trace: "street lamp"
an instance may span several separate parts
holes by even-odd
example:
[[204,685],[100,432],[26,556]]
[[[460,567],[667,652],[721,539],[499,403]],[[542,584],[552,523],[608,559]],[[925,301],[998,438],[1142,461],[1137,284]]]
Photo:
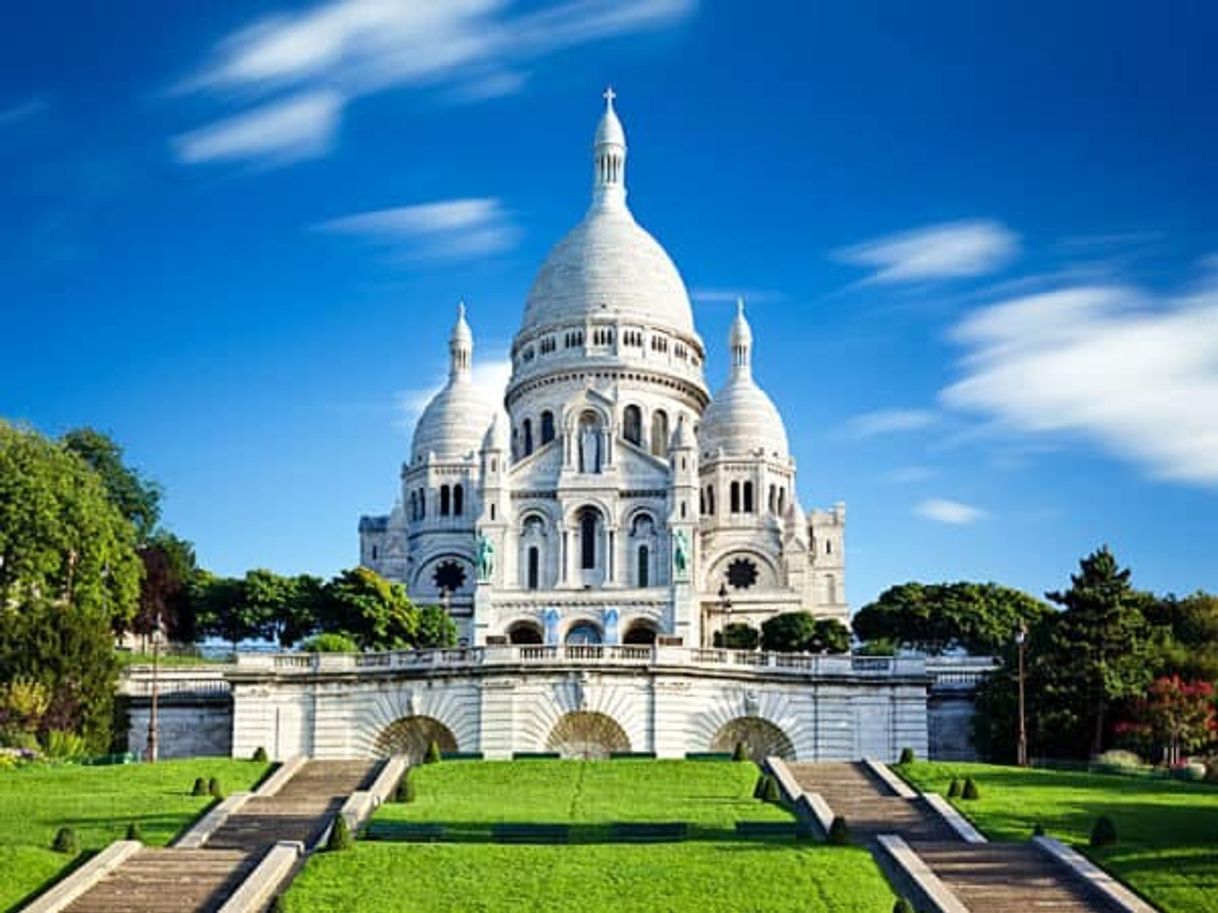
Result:
[[1026,720],[1025,693],[1025,657],[1027,634],[1026,623],[1021,622],[1015,634],[1018,658],[1018,729],[1017,752],[1017,765],[1021,767],[1028,767],[1028,754]]
[[732,603],[729,597],[727,588],[725,583],[721,583],[718,593],[718,601],[722,617],[721,628],[721,646],[724,650],[728,648],[728,634],[727,629],[730,622],[730,618],[732,607]]
[[160,612],[156,612],[152,634],[153,646],[153,670],[149,721],[148,725],[147,744],[145,757],[148,762],[156,762],[158,758],[158,712],[159,690],[159,664],[162,620]]

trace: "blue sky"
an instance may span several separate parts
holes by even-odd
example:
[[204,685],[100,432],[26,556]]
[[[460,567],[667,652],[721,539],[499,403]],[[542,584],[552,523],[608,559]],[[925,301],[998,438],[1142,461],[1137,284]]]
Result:
[[848,594],[855,607],[902,579],[994,579],[1036,592],[1063,584],[1079,555],[1108,541],[1146,587],[1184,592],[1218,583],[1218,169],[1218,76],[1210,45],[1218,14],[1208,2],[842,3],[696,3],[691,0],[401,3],[340,0],[318,4],[126,4],[44,3],[9,12],[0,50],[0,414],[54,433],[87,423],[111,432],[145,471],[166,485],[165,521],[196,544],[204,565],[232,574],[253,566],[328,574],[357,560],[357,515],[388,510],[409,439],[410,410],[445,371],[445,342],[457,299],[467,300],[482,365],[501,364],[535,268],[587,205],[590,142],[605,85],[613,83],[629,139],[631,208],[674,256],[693,295],[712,387],[722,382],[732,297],[745,294],[756,338],[756,374],[786,416],[805,507],[848,502]]

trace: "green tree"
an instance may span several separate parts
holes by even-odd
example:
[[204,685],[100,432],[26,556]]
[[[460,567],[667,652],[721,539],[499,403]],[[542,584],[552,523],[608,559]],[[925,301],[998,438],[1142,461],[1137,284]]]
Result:
[[457,627],[451,616],[441,605],[425,605],[418,608],[418,624],[415,645],[420,648],[446,648],[454,646],[457,642]]
[[240,578],[221,577],[206,571],[200,571],[194,575],[188,588],[190,603],[200,633],[221,638],[229,642],[235,650],[241,641],[262,636],[265,632],[263,620],[251,611],[245,596],[245,581]]
[[1052,611],[1050,607],[1020,591],[992,583],[963,582],[928,584],[912,582],[891,587],[857,612],[852,624],[856,635],[865,642],[882,641],[932,654],[938,654],[950,649],[962,649],[976,655],[1000,655],[1020,625],[1031,627]]
[[125,464],[123,460],[124,451],[112,438],[91,428],[86,427],[69,431],[62,438],[63,447],[82,458],[101,478],[110,500],[133,526],[139,543],[147,542],[152,536],[159,519],[162,490],[158,484],[143,477],[139,472]]
[[727,625],[725,629],[714,633],[713,643],[716,648],[722,648],[740,650],[755,650],[758,646],[760,639],[760,634],[757,629],[745,622],[734,622]]
[[146,636],[152,633],[159,617],[170,639],[178,642],[191,643],[198,639],[198,631],[190,598],[189,585],[197,570],[193,544],[164,530],[158,530],[138,551],[144,570],[137,613],[131,627],[135,633]]
[[839,654],[849,652],[851,638],[849,629],[837,619],[829,618],[816,619],[812,637],[807,646],[809,652]]
[[778,614],[763,622],[761,628],[761,642],[763,650],[775,652],[798,652],[808,650],[816,634],[816,621],[810,612],[801,611]]
[[1200,680],[1218,683],[1218,596],[1200,591],[1182,598],[1170,594],[1148,605],[1146,612],[1147,619],[1154,629],[1153,663],[1156,675],[1163,676],[1177,675],[1186,680]]
[[420,627],[419,612],[408,597],[404,588],[363,567],[357,567],[342,572],[326,584],[321,607],[321,630],[342,633],[351,637],[363,649],[405,649],[416,645]]
[[1045,685],[1051,708],[1055,700],[1066,712],[1063,721],[1074,711],[1086,722],[1092,755],[1102,752],[1110,706],[1117,700],[1142,693],[1153,675],[1147,661],[1150,632],[1144,613],[1151,601],[1147,595],[1132,589],[1129,568],[1122,569],[1106,545],[1080,561],[1080,572],[1072,576],[1069,590],[1047,593],[1047,598],[1065,608],[1052,625],[1050,649],[1053,660]]
[[110,501],[101,479],[77,454],[35,432],[0,423],[0,683],[22,678],[42,683],[50,693],[49,706],[40,723],[44,730],[70,730],[83,734],[93,749],[104,749],[108,743],[116,668],[110,627],[126,625],[136,612],[142,567],[136,551],[134,529]]

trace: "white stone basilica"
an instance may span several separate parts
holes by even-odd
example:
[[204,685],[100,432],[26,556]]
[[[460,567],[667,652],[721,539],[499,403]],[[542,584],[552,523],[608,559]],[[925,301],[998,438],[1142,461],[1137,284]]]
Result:
[[712,399],[704,378],[705,351],[680,274],[662,247],[635,220],[626,203],[626,138],[610,93],[594,138],[592,203],[581,222],[553,248],[534,281],[512,349],[512,375],[502,402],[489,401],[471,379],[473,336],[462,305],[449,341],[450,380],[421,413],[401,476],[401,498],[388,516],[364,517],[360,522],[360,563],[404,584],[415,601],[445,603],[457,622],[463,644],[658,643],[691,647],[709,646],[716,631],[729,622],[756,626],[775,613],[805,609],[846,622],[843,504],[805,514],[796,495],[795,467],[781,415],[752,376],[753,335],[740,305],[729,335],[730,377]]

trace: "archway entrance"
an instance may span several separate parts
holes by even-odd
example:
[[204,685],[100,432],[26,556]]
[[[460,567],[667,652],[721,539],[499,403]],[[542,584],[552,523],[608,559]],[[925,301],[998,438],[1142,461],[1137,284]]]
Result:
[[398,719],[383,730],[377,740],[375,748],[377,756],[406,755],[411,765],[421,762],[431,742],[435,741],[441,752],[454,752],[458,750],[457,742],[451,730],[438,720],[427,716],[416,715]]
[[516,645],[539,645],[543,643],[543,634],[541,629],[537,624],[527,621],[523,621],[513,624],[508,631],[509,643]]
[[547,750],[559,753],[561,757],[572,759],[606,759],[613,752],[625,752],[631,749],[629,739],[620,725],[607,715],[595,712],[578,711],[565,714],[555,725],[547,741]]
[[795,752],[790,739],[782,729],[769,721],[759,717],[750,716],[732,719],[719,728],[711,742],[710,750],[717,752],[732,752],[737,744],[743,742],[747,747],[750,759],[759,762],[770,756],[777,756],[785,760],[795,760]]
[[646,622],[636,621],[628,628],[622,642],[628,645],[654,645],[657,637],[657,631],[652,625]]

